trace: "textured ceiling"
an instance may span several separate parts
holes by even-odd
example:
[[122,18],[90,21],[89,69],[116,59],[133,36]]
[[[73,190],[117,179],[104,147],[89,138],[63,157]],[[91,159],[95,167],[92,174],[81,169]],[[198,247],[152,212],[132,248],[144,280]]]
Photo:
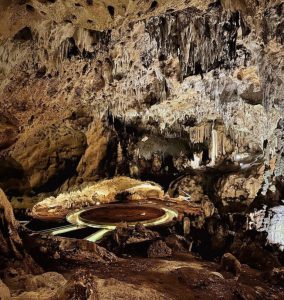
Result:
[[168,0],[160,0],[156,1],[148,0],[106,0],[104,1],[94,0],[13,0],[0,0],[0,38],[6,38],[12,36],[18,31],[25,26],[35,27],[44,20],[51,20],[60,23],[64,22],[88,29],[103,30],[108,28],[117,27],[126,21],[137,20],[162,13],[168,10],[179,10],[186,7],[191,6],[201,9],[207,8],[209,3],[215,1],[205,0],[201,1],[191,0],[176,1]]

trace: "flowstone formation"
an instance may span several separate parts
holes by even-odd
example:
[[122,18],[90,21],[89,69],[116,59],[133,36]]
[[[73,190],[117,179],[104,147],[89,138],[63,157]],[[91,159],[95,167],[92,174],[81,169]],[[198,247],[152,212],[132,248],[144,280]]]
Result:
[[[25,219],[32,217],[42,221],[65,220],[68,213],[95,205],[123,202],[169,206],[179,212],[173,228],[169,226],[157,234],[147,233],[143,228],[129,228],[122,225],[99,246],[75,239],[71,240],[40,233],[31,233],[20,225],[9,231],[5,221],[0,229],[0,239],[5,240],[5,252],[14,251],[18,255],[18,237],[26,245],[36,245],[27,249],[36,260],[47,256],[52,261],[65,263],[82,259],[85,263],[119,261],[114,254],[127,256],[137,245],[125,246],[127,241],[146,236],[155,237],[142,246],[149,257],[174,255],[175,249],[194,252],[207,259],[220,259],[227,252],[242,263],[269,272],[270,284],[281,282],[284,260],[283,211],[284,189],[284,89],[284,5],[282,0],[186,0],[182,1],[98,0],[0,0],[0,187],[11,201],[17,218]],[[83,275],[78,288],[72,278],[56,297],[64,297],[73,291],[89,296],[89,290],[100,290],[106,299],[108,295],[103,286],[104,281],[91,274],[98,282],[96,287]],[[176,271],[189,288],[194,290],[194,282],[186,270]],[[236,297],[244,298],[252,292],[237,286],[235,292]],[[220,287],[227,280],[218,276],[213,281]],[[144,292],[149,296],[155,287],[146,285]],[[120,289],[122,284],[115,279],[110,285]],[[163,292],[157,292],[155,297],[163,300]],[[131,279],[127,288],[134,291]],[[262,297],[273,295],[258,291]]]

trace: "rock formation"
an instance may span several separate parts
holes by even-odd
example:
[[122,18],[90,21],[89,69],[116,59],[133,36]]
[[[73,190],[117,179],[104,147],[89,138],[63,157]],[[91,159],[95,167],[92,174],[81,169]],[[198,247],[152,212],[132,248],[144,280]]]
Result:
[[[209,1],[174,4],[154,2],[137,6],[133,3],[117,3],[107,6],[97,2],[72,1],[66,6],[60,1],[49,2],[39,1],[20,2],[14,1],[9,5],[3,4],[1,19],[6,24],[2,27],[1,66],[2,78],[0,90],[1,111],[3,118],[1,129],[6,138],[1,142],[5,164],[12,161],[19,172],[24,173],[19,181],[11,174],[1,185],[12,192],[49,191],[58,187],[67,179],[74,176],[84,180],[106,175],[113,175],[117,172],[140,176],[151,173],[171,173],[207,165],[212,167],[226,161],[234,161],[237,156],[245,154],[250,157],[266,152],[263,159],[266,166],[277,157],[277,127],[282,115],[281,67],[283,34],[281,25],[282,7],[280,1],[269,1],[265,4],[251,1],[246,4],[238,0],[235,5],[228,1]],[[16,10],[18,15],[14,24],[10,23]],[[92,15],[94,11],[101,16],[96,21]],[[258,18],[252,18],[252,11],[257,13]],[[8,114],[13,115],[13,119],[6,120]],[[251,165],[242,163],[242,169]]]
[[154,198],[158,199],[163,197],[163,190],[159,185],[149,182],[142,182],[138,180],[122,176],[121,176],[91,184],[91,183],[77,190],[60,194],[56,197],[49,197],[38,203],[33,207],[32,212],[33,217],[40,219],[64,219],[68,213],[75,209],[91,206],[96,204],[116,202],[120,200],[138,200],[148,198]]
[[33,273],[37,273],[41,271],[41,269],[25,250],[25,248],[19,235],[18,230],[19,225],[14,216],[12,206],[4,193],[0,188],[0,214],[1,218],[0,237],[1,244],[0,246],[1,268],[8,267],[11,261],[15,260],[17,265],[18,263],[24,270],[29,271]]
[[[160,230],[152,244],[149,256],[158,256],[160,247],[167,255],[171,252],[167,247],[178,249],[187,248],[199,253],[203,258],[218,259],[228,251],[244,263],[259,269],[269,269],[273,283],[279,280],[284,259],[283,212],[284,186],[284,85],[283,72],[284,50],[284,6],[282,0],[185,0],[181,1],[99,0],[1,0],[0,5],[0,205],[1,209],[0,248],[1,264],[9,266],[9,257],[17,264],[24,259],[26,272],[35,273],[41,268],[32,260],[45,255],[51,260],[65,263],[83,258],[92,263],[116,261],[117,257],[102,247],[79,241],[28,232],[14,218],[10,199],[18,218],[32,217],[47,221],[63,220],[69,211],[103,203],[133,201],[141,203],[147,198],[154,199],[154,204],[175,207],[179,214],[174,225]],[[104,286],[104,281],[92,274],[98,285],[90,284],[85,277],[77,286],[73,279],[55,296],[63,299],[76,292],[89,298],[89,290],[99,290],[103,299],[109,296]],[[251,291],[240,286],[234,288],[236,297],[245,298]],[[192,286],[186,270],[180,270],[179,276],[186,286]],[[121,282],[115,280],[109,285],[121,290]],[[218,286],[222,286],[224,278],[211,279]],[[151,294],[154,289],[143,286],[145,295]],[[6,287],[0,282],[0,290],[9,297]],[[153,293],[157,299],[163,299],[163,293]],[[132,283],[128,283],[129,292],[134,290]],[[202,283],[210,287],[209,279]],[[182,239],[175,238],[183,233]]]

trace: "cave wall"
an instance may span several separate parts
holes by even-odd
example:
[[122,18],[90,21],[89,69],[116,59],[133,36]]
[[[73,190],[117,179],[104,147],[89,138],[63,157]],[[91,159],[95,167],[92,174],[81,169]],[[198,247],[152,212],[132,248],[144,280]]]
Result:
[[[33,194],[67,188],[85,181],[121,174],[154,179],[167,182],[185,173],[208,167],[217,173],[211,176],[218,190],[213,197],[222,198],[223,204],[241,197],[250,204],[258,194],[276,190],[283,175],[281,124],[283,119],[283,4],[279,1],[70,1],[33,1],[1,1],[0,90],[0,139],[1,187],[11,195]],[[237,175],[228,175],[223,172],[224,167],[234,170]],[[237,192],[228,193],[230,189]]]

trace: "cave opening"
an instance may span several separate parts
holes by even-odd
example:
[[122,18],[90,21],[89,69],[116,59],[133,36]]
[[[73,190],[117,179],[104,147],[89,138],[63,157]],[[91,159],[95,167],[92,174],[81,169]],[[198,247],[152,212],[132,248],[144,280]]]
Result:
[[26,6],[26,10],[30,12],[34,12],[35,10],[35,9],[32,5],[28,4]]

